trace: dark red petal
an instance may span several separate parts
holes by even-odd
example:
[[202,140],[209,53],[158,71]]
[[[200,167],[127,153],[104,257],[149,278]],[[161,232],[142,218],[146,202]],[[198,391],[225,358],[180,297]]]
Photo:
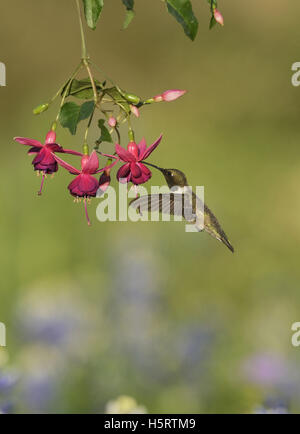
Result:
[[84,155],[80,152],[74,151],[75,150],[65,149],[63,148],[59,151],[56,152],[61,152],[73,155],[80,156],[82,157]]
[[116,152],[122,161],[129,162],[135,162],[136,160],[136,159],[133,154],[132,154],[120,146],[121,145],[116,144],[115,149]]
[[41,148],[37,147],[31,147],[33,148],[29,149],[28,154],[30,155],[35,154],[40,152]]
[[54,157],[52,153],[48,149],[44,147],[41,152],[39,153],[44,155],[43,156],[42,163],[45,165],[52,164],[56,162]]
[[80,180],[80,176],[82,175],[77,175],[72,182],[68,185],[68,189],[69,189],[71,194],[74,196],[80,196],[82,194],[78,187]]
[[105,174],[104,172],[100,177],[99,182],[99,184],[100,188],[103,184],[107,184],[107,183],[109,184],[111,180],[111,177],[110,176]]
[[24,145],[26,145],[41,148],[43,147],[43,144],[40,142],[34,139],[27,138],[23,137],[15,137],[14,140]]
[[33,159],[32,164],[34,165],[39,163],[43,160],[45,156],[45,151],[43,147],[37,154],[35,158]]
[[82,168],[82,172],[84,173],[91,174],[96,173],[96,172],[99,167],[99,162],[98,157],[96,151],[93,151],[90,156],[87,160]]
[[120,182],[121,179],[125,179],[126,180],[121,182],[125,183],[126,181],[128,182],[130,175],[130,163],[128,163],[120,167],[117,173],[117,180]]
[[147,149],[142,157],[141,159],[140,157],[140,161],[145,159],[149,157],[149,156],[155,149],[159,144],[162,138],[162,134],[152,145],[147,148],[149,149]]
[[146,142],[144,138],[142,138],[142,140],[138,143],[137,147],[138,145],[139,155],[139,159],[143,156],[146,150],[147,146]]
[[72,186],[72,182],[69,186],[69,189],[75,191],[76,191],[76,195],[83,197],[84,196],[95,196],[98,189],[98,180],[89,174],[82,174],[78,176],[77,176],[73,182],[77,180]]
[[45,148],[51,152],[63,152],[63,148],[59,145],[55,143],[49,143],[51,144],[44,145],[44,149]]
[[142,174],[142,172],[139,166],[135,163],[131,163],[130,166],[130,170],[132,174],[133,177],[135,178],[139,178]]
[[54,154],[53,153],[53,157],[58,163],[60,165],[70,172],[72,174],[80,174],[80,171],[71,165],[65,162],[65,161],[58,157]]
[[138,165],[143,173],[144,176],[148,176],[149,178],[153,175],[152,174],[148,167],[147,167],[143,164],[142,163],[138,163]]
[[45,173],[49,174],[57,172],[58,168],[58,165],[56,161],[55,160],[53,164],[44,165],[42,162],[34,165],[34,170],[37,170],[42,171]]
[[[115,159],[110,165],[103,167],[105,168],[99,169],[94,173],[99,173],[104,171],[109,170],[113,167],[120,161],[119,158],[120,157],[114,157]],[[104,155],[103,153],[102,155]]]
[[141,171],[141,175],[138,177],[134,177],[133,175],[131,181],[135,184],[141,184],[146,182],[151,178],[152,174],[150,170],[144,165],[142,163],[138,163],[138,165]]

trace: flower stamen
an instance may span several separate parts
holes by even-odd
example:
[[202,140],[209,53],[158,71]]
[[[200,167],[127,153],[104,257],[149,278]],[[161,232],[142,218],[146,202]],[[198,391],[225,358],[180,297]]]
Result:
[[44,182],[46,176],[47,175],[43,174],[41,184],[39,192],[38,190],[38,195],[40,196],[42,195],[42,191]]
[[88,225],[91,226],[91,224],[88,213],[87,206],[87,197],[85,197],[84,200],[85,213]]

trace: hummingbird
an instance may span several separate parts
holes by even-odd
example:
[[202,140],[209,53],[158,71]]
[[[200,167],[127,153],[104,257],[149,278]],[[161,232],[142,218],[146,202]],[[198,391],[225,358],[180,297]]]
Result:
[[[143,211],[154,211],[165,212],[172,215],[180,215],[186,219],[189,223],[193,223],[199,232],[204,231],[227,246],[230,251],[234,253],[234,249],[214,214],[204,202],[202,207],[202,211],[198,209],[199,198],[192,190],[188,183],[186,176],[183,172],[177,169],[165,169],[149,163],[144,163],[159,170],[163,175],[172,193],[169,194],[145,195],[131,201],[130,206],[139,210],[140,214]],[[196,226],[200,217],[205,224]],[[198,214],[202,212],[202,216]],[[203,217],[203,210],[204,212],[204,220]]]

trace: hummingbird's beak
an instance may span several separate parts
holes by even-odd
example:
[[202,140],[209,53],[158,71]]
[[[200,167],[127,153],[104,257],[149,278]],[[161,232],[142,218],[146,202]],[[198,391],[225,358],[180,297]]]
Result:
[[150,166],[162,172],[166,169],[161,168],[157,166],[147,162],[144,162],[142,163]]

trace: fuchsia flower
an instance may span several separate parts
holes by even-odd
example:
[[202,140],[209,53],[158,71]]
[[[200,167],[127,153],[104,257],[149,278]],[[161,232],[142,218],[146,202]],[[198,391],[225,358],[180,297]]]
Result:
[[222,26],[224,26],[224,19],[220,11],[216,8],[214,11],[214,17],[216,21],[216,22]]
[[171,90],[168,90],[159,95],[158,95],[153,98],[155,102],[160,102],[162,101],[169,102],[173,101],[177,99],[186,93],[186,90],[182,90],[175,89]]
[[126,163],[122,166],[120,168],[117,173],[117,178],[119,182],[131,182],[136,185],[144,183],[150,179],[152,175],[151,171],[142,163],[154,150],[159,144],[162,138],[162,134],[152,145],[147,148],[146,142],[144,137],[138,145],[134,142],[130,142],[127,147],[127,150],[123,148],[118,144],[116,144],[115,150],[120,159]]
[[58,165],[54,157],[54,152],[67,153],[77,155],[82,155],[82,154],[72,150],[65,149],[61,146],[55,143],[56,139],[56,132],[51,130],[47,133],[44,146],[41,142],[36,140],[23,137],[16,137],[13,139],[22,144],[26,145],[31,146],[28,152],[29,155],[36,155],[32,162],[34,166],[34,170],[42,172],[43,176],[40,189],[38,194],[41,195],[44,181],[46,174],[51,174],[57,172],[58,168]]
[[94,150],[91,155],[83,155],[81,159],[81,170],[77,169],[55,155],[54,157],[58,164],[62,166],[72,174],[77,175],[73,181],[67,186],[71,194],[77,198],[84,198],[85,211],[87,220],[89,225],[91,224],[89,218],[87,210],[87,200],[91,197],[95,197],[99,186],[99,182],[96,178],[92,176],[101,172],[108,170],[112,167],[117,163],[119,159],[115,157],[111,156],[110,157],[116,160],[110,165],[99,170],[99,162],[97,154]]

